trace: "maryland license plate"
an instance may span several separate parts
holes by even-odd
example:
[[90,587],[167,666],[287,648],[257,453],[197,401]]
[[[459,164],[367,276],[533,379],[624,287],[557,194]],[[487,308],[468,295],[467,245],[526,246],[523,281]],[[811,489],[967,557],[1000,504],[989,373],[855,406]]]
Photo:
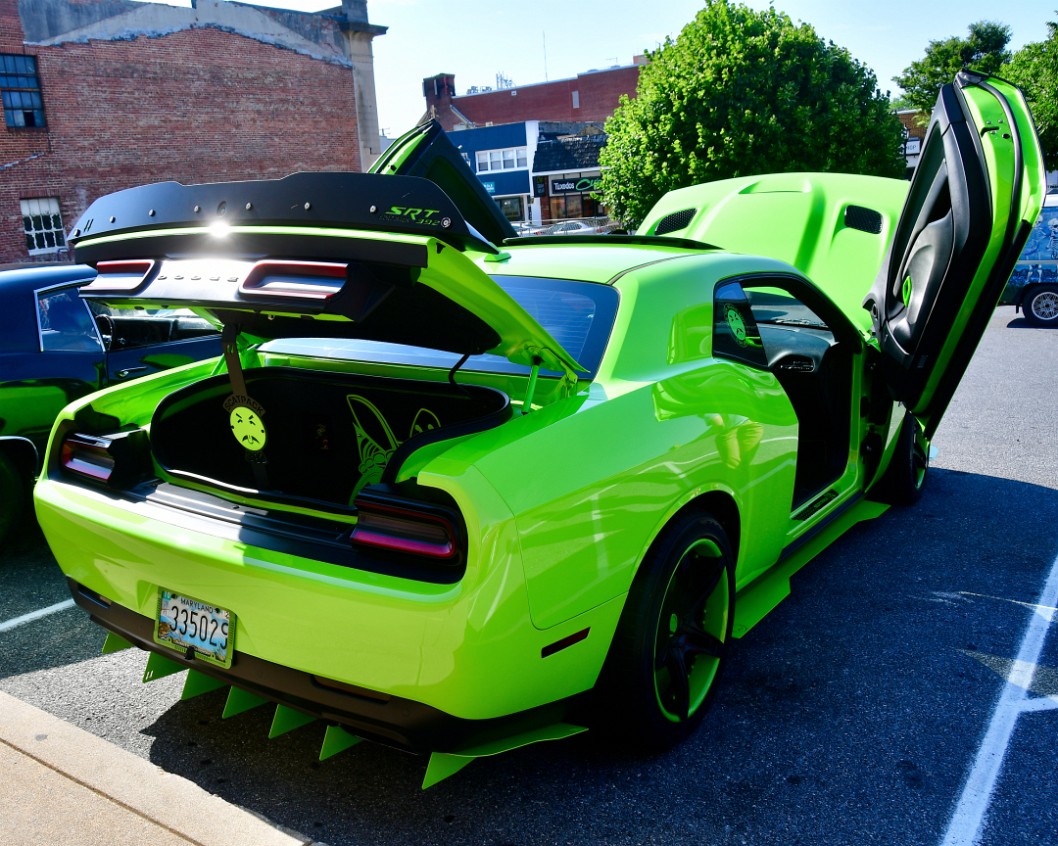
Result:
[[185,653],[191,649],[197,658],[226,667],[231,666],[232,650],[233,614],[228,610],[163,589],[160,594],[159,608],[155,631],[155,641]]

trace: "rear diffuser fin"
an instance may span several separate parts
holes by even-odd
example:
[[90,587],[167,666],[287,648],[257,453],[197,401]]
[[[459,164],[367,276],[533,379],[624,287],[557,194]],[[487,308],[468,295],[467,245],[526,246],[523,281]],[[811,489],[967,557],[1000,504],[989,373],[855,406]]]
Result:
[[586,727],[563,723],[557,723],[455,752],[432,752],[422,786],[424,790],[457,773],[478,758],[496,755],[539,742],[564,739],[587,731]]
[[108,631],[100,654],[109,654],[129,648],[133,645],[130,642],[118,635]]
[[268,700],[257,695],[233,686],[229,692],[222,715],[223,720],[258,707],[267,704]]
[[181,700],[187,700],[195,697],[221,688],[227,686],[225,682],[197,671],[193,669],[189,669],[181,695]]
[[142,681],[145,683],[159,679],[182,671],[187,669],[185,666],[157,652],[150,652]]
[[273,739],[315,721],[316,717],[281,704],[277,706],[268,737]]
[[320,762],[360,743],[362,739],[354,735],[337,725],[328,725],[325,734],[319,757]]
[[[431,753],[422,785],[424,790],[456,774],[478,758],[494,756],[540,742],[565,739],[587,731],[586,727],[559,722],[456,751]],[[186,700],[228,686],[226,682],[179,663],[157,652],[150,652],[143,677],[144,683],[188,670],[180,700]],[[274,739],[318,720],[316,716],[283,704],[277,704],[267,738]],[[360,743],[364,740],[339,724],[327,724],[318,759],[324,761]],[[229,718],[269,703],[268,699],[231,685],[221,718]],[[129,646],[128,642],[114,634],[109,634],[103,648],[115,651]]]

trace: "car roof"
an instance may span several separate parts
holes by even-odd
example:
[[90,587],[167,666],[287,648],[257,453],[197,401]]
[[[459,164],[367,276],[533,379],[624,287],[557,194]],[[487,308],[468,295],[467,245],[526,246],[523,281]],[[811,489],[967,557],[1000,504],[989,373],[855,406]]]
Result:
[[716,252],[715,248],[700,243],[655,237],[649,239],[604,235],[600,236],[576,236],[569,239],[533,237],[508,241],[504,246],[504,252],[499,259],[490,257],[483,262],[483,268],[492,275],[512,275],[572,279],[607,284],[612,283],[616,277],[633,269],[667,259]]
[[0,290],[5,292],[19,288],[34,290],[48,286],[93,279],[97,275],[95,270],[83,264],[29,264],[23,265],[0,266]]
[[93,279],[97,275],[92,268],[77,264],[41,264],[26,266],[18,266],[0,270],[0,353],[21,353],[39,350],[37,333],[36,302],[32,295],[33,291],[58,285],[77,283]]

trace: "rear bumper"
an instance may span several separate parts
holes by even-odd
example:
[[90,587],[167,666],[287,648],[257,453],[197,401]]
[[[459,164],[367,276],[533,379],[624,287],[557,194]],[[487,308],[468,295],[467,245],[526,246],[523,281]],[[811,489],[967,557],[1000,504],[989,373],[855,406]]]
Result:
[[[471,561],[488,562],[488,566],[472,565],[458,584],[429,584],[360,570],[255,544],[260,538],[238,525],[45,477],[34,489],[38,519],[77,601],[100,625],[139,646],[264,697],[351,727],[357,733],[404,749],[442,751],[455,748],[502,723],[533,717],[539,709],[565,702],[594,686],[619,617],[623,597],[544,631],[532,625],[513,520],[472,521],[468,529],[483,541],[473,541]],[[229,609],[236,619],[231,668],[217,668],[153,642],[154,622],[161,588]]]
[[117,604],[70,579],[68,583],[74,601],[95,623],[144,650],[159,653],[169,660],[275,703],[291,707],[331,723],[343,725],[360,737],[414,752],[453,751],[476,745],[485,739],[512,734],[562,721],[573,703],[561,701],[506,717],[483,720],[461,719],[419,702],[357,688],[280,665],[236,651],[230,668],[221,668],[157,645],[153,639],[154,621]]

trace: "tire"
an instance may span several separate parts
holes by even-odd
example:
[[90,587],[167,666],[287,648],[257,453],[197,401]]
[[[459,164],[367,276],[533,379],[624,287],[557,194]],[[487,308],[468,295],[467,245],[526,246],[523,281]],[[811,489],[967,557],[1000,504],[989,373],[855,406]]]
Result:
[[922,434],[919,426],[913,415],[907,412],[897,437],[897,441],[892,459],[879,486],[881,500],[894,505],[907,506],[915,504],[919,500],[926,481],[929,465],[929,446]]
[[1022,302],[1022,308],[1026,322],[1035,327],[1047,327],[1058,326],[1058,286],[1051,284],[1045,284],[1032,287],[1025,296]]
[[7,456],[0,452],[0,549],[4,548],[11,540],[21,525],[25,514],[28,498],[28,483],[20,474],[18,465]]
[[672,524],[654,545],[637,574],[595,694],[593,723],[604,735],[647,752],[663,751],[684,739],[694,731],[715,696],[716,685],[726,660],[734,623],[734,561],[725,531],[712,517],[688,513]]

